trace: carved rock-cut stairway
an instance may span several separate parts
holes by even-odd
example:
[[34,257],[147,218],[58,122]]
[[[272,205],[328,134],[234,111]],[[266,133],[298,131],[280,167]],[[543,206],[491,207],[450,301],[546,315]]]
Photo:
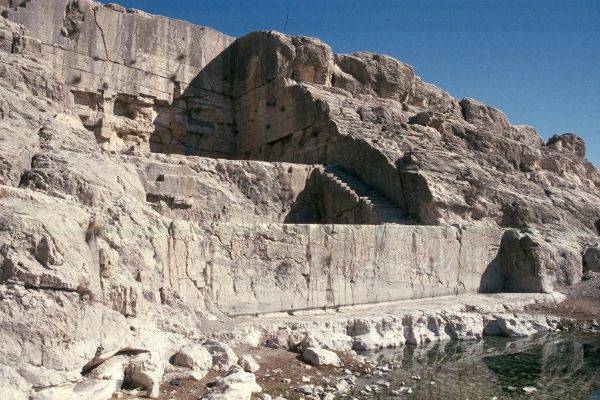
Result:
[[381,223],[390,223],[405,224],[409,222],[397,205],[379,191],[370,186],[360,178],[351,174],[343,167],[336,165],[327,165],[324,170],[325,175],[349,193],[357,197],[359,202],[361,202],[379,219]]

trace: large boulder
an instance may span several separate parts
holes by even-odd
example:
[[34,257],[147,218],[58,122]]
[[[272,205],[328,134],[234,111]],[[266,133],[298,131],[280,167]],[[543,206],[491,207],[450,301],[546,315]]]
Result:
[[160,385],[164,372],[164,368],[163,364],[157,355],[150,353],[144,353],[131,359],[125,371],[125,381],[131,386],[144,389],[147,397],[156,398],[160,395]]
[[339,356],[334,352],[325,349],[314,347],[309,347],[302,352],[302,356],[303,360],[312,365],[317,366],[331,365],[334,366],[340,366],[341,362]]
[[218,341],[214,340],[208,340],[203,345],[208,351],[212,356],[213,367],[219,370],[223,371],[227,371],[232,366],[237,364],[238,358],[234,352],[229,345],[223,342]]
[[212,366],[212,354],[203,346],[198,344],[194,344],[184,348],[174,355],[174,364],[180,366],[195,369],[209,370]]
[[210,352],[203,346],[199,344],[192,344],[192,345],[185,347],[173,356],[173,364],[180,367],[187,368],[191,376],[198,380],[204,378],[212,366],[213,358]]
[[257,384],[255,375],[251,373],[241,371],[230,374],[218,381],[213,391],[203,397],[206,400],[250,400],[253,393],[258,393],[262,391],[262,388]]
[[559,235],[553,232],[542,232],[532,229],[506,231],[501,241],[500,256],[500,261],[504,278],[504,290],[514,292],[531,292],[550,293],[554,291],[555,287],[569,285],[579,282],[582,278],[583,270],[581,256],[582,248],[578,241],[577,236],[567,235]]
[[522,233],[515,230],[508,230],[502,238],[501,247],[501,254],[502,264],[505,275],[505,289],[509,291],[520,292],[533,292],[548,293],[554,291],[555,274],[556,266],[552,256],[552,250],[548,244],[539,235],[527,233]]

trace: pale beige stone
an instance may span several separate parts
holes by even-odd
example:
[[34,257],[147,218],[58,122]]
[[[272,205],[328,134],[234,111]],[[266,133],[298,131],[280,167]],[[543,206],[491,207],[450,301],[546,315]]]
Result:
[[[367,53],[336,55],[320,40],[259,31],[236,39],[207,28],[86,0],[30,0],[22,7],[3,8],[0,20],[0,307],[0,397],[42,399],[107,399],[128,378],[155,397],[161,381],[170,376],[202,378],[211,365],[225,373],[239,361],[231,346],[267,344],[300,352],[310,346],[330,350],[362,350],[446,340],[479,340],[484,335],[524,336],[558,329],[558,318],[522,314],[524,304],[555,299],[556,288],[580,281],[584,268],[595,269],[594,256],[600,230],[599,172],[585,157],[585,145],[572,133],[544,142],[532,127],[512,125],[503,113],[472,99],[459,100],[420,79],[410,66],[390,57]],[[258,389],[253,375],[238,371],[225,379],[212,396],[247,398]],[[184,367],[168,364],[172,356],[193,348],[203,342],[207,350],[175,362]],[[484,295],[475,293],[506,290],[543,291],[549,295]]]

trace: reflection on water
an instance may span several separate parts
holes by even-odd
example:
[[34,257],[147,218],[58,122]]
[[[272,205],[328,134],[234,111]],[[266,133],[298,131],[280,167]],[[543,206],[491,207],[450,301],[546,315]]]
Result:
[[600,335],[578,335],[553,334],[541,337],[516,340],[496,338],[490,338],[474,343],[457,342],[437,343],[426,347],[408,346],[400,349],[386,350],[365,354],[367,358],[377,361],[379,365],[391,366],[394,370],[386,375],[375,379],[388,381],[391,387],[378,393],[362,395],[355,393],[356,397],[390,398],[392,391],[402,386],[411,388],[412,393],[404,396],[409,399],[529,399],[533,400],[564,399],[600,400]]

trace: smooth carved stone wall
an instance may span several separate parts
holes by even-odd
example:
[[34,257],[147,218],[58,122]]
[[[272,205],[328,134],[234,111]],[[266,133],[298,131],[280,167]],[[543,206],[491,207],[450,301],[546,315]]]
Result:
[[[264,224],[260,225],[220,224],[201,227],[177,220],[171,227],[171,254],[186,254],[185,259],[171,260],[167,280],[181,285],[180,295],[185,299],[188,291],[191,302],[197,302],[197,292],[180,283],[193,278],[194,286],[209,297],[219,310],[231,315],[275,312],[370,303],[496,290],[503,288],[503,280],[496,258],[501,237],[500,230],[480,228],[432,227],[392,225],[376,226]],[[169,276],[177,273],[184,270],[184,276]]]
[[241,134],[237,136],[237,151],[240,158],[273,161],[283,161],[313,164],[318,163],[324,163],[327,146],[333,139],[328,125],[323,117],[324,113],[319,104],[315,102],[304,87],[297,85],[288,85],[284,80],[278,79],[236,99],[236,127]]
[[504,289],[505,276],[497,259],[502,232],[492,228],[392,225],[288,225],[284,224],[198,223],[164,217],[129,196],[115,193],[115,199],[105,198],[107,207],[88,208],[34,191],[4,187],[0,201],[5,210],[0,219],[0,238],[7,244],[0,253],[4,283],[39,289],[75,293],[92,301],[102,301],[104,305],[127,316],[151,314],[158,305],[165,304],[192,311],[218,311],[231,315],[265,313],[381,302]]
[[[205,92],[221,94],[223,99],[229,99],[234,144],[230,158],[256,159],[268,161],[285,161],[304,164],[323,163],[326,147],[331,138],[330,123],[325,117],[327,113],[302,84],[330,85],[333,62],[333,54],[329,46],[315,39],[300,37],[287,37],[279,32],[252,32],[238,39],[205,67],[184,92],[183,98],[201,100],[213,106],[216,95]],[[198,154],[205,155],[203,147]],[[222,106],[219,110],[225,110],[227,106]]]
[[104,84],[109,84],[108,89],[133,95],[142,94],[170,102],[176,80],[185,85],[191,81],[205,65],[232,43],[232,38],[210,28],[198,26],[187,22],[151,15],[135,10],[127,10],[116,7],[109,7],[87,0],[74,1],[66,0],[30,0],[22,7],[16,7],[7,12],[6,18],[25,26],[28,34],[41,40],[43,44],[43,54],[52,61],[57,70],[62,70],[67,83],[83,91],[107,90]]
[[88,0],[30,0],[3,12],[7,19],[23,25],[26,37],[35,38],[38,51],[52,66],[61,81],[65,82],[65,104],[76,112],[89,130],[93,130],[103,150],[118,152],[147,151],[227,157],[234,153],[233,118],[231,102],[214,83],[222,81],[222,74],[207,78],[206,89],[186,89],[204,67],[212,61],[212,66],[220,71],[221,59],[216,57],[233,42],[233,38],[207,27],[147,14],[138,10],[128,10],[116,5],[105,5]]

